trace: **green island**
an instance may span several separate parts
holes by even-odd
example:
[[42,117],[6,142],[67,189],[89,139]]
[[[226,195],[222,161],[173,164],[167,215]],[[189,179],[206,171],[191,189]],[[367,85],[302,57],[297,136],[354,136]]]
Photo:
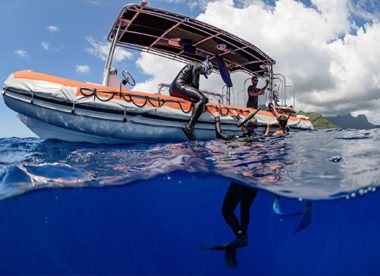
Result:
[[297,114],[308,116],[314,127],[314,129],[324,129],[335,128],[339,128],[338,126],[332,123],[320,114],[315,112],[310,112],[298,111]]

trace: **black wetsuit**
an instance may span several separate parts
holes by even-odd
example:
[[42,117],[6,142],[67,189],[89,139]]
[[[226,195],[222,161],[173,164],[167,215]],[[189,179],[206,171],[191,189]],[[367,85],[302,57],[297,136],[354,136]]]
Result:
[[238,140],[242,142],[252,142],[255,136],[256,138],[256,133],[243,133],[243,134],[239,136],[231,135],[224,134],[221,129],[220,118],[218,117],[216,118],[215,119],[215,127],[216,137],[220,139],[230,141],[234,140]]
[[[248,227],[250,219],[250,208],[257,194],[257,189],[252,188],[240,185],[232,181],[225,196],[222,209],[222,214],[224,218],[227,223],[231,228],[237,237],[242,237],[246,238],[247,234],[246,234]],[[249,134],[245,134],[242,136],[231,136],[227,135],[222,132],[219,118],[215,118],[215,126],[216,136],[224,140],[239,140],[246,141],[246,139],[256,135],[253,133]],[[234,212],[236,208],[240,202],[240,223]],[[238,240],[238,245],[245,242]]]
[[189,121],[189,125],[193,127],[204,110],[205,106],[208,102],[208,98],[199,91],[199,81],[200,75],[202,68],[202,64],[198,63],[188,64],[181,70],[172,83],[170,89],[170,95],[175,97],[179,97],[194,103],[194,107],[192,115]]
[[[250,219],[250,208],[257,194],[257,190],[252,188],[247,187],[231,182],[231,183],[225,196],[222,209],[222,214],[225,220],[237,236],[240,235],[246,235]],[[240,202],[240,223],[234,212],[236,208]],[[242,231],[239,233],[237,232]]]

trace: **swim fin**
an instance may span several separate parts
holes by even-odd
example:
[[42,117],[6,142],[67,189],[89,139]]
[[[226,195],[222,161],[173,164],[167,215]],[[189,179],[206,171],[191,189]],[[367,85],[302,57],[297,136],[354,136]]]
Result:
[[241,234],[243,235],[238,235],[236,239],[233,241],[229,243],[222,244],[213,246],[202,246],[198,247],[199,249],[204,250],[216,250],[216,251],[220,250],[224,250],[234,248],[239,248],[244,247],[248,245],[248,236],[245,234]]
[[238,266],[237,257],[236,252],[237,254],[237,249],[235,248],[227,248],[225,251],[225,258],[227,266],[233,268],[231,267],[236,267]]
[[183,131],[188,139],[193,141],[196,140],[196,136],[195,134],[194,127],[189,124],[186,123],[182,128]]
[[280,201],[279,196],[275,196],[275,198],[273,204],[273,212],[278,215],[285,217],[289,217],[298,216],[303,214],[304,213],[300,211],[289,213],[283,213],[281,210],[280,205]]
[[211,250],[220,251],[225,250],[230,247],[229,246],[230,243],[225,243],[227,244],[223,244],[212,246],[199,246],[198,249],[203,250]]
[[305,212],[302,218],[300,223],[296,229],[295,229],[293,233],[299,232],[300,231],[304,229],[310,225],[312,220],[312,203],[311,201],[307,201],[306,203]]

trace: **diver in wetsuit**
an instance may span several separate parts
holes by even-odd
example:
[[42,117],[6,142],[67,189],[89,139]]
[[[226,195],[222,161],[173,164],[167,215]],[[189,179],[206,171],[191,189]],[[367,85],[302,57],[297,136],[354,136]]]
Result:
[[[252,188],[240,185],[232,181],[225,196],[222,209],[222,214],[225,220],[236,236],[236,240],[232,242],[227,246],[232,247],[242,247],[248,245],[248,238],[247,233],[250,217],[250,208],[257,194],[257,189]],[[235,140],[239,139],[246,142],[247,138],[258,136],[255,131],[257,127],[257,119],[254,118],[247,122],[247,126],[242,126],[243,135],[239,136],[229,136],[224,134],[221,129],[220,123],[220,119],[217,115],[214,119],[215,121],[215,126],[216,136],[224,140]],[[234,212],[240,202],[240,223]]]
[[[248,237],[247,232],[250,219],[250,208],[257,194],[257,189],[250,188],[236,183],[232,181],[225,196],[222,209],[222,214],[225,220],[230,227],[233,231],[237,239],[229,244],[229,247],[242,247],[248,245]],[[240,202],[240,223],[234,212],[237,206]]]
[[192,140],[196,139],[194,128],[196,122],[203,112],[208,101],[207,97],[199,91],[199,82],[200,74],[203,74],[207,79],[209,74],[211,74],[212,69],[212,65],[207,59],[202,63],[194,63],[186,65],[179,73],[176,77],[172,83],[170,87],[170,95],[172,96],[179,97],[192,102],[194,106],[190,119],[182,128],[184,132],[188,139]]
[[[201,246],[199,249],[224,251],[226,263],[230,267],[237,267],[237,249],[248,245],[248,237],[247,233],[250,220],[250,209],[257,195],[258,191],[257,189],[231,182],[224,198],[222,209],[222,214],[224,219],[236,236],[236,239],[231,242],[212,246]],[[244,142],[251,142],[255,140],[251,138],[257,136],[255,131],[257,127],[257,119],[251,119],[258,112],[256,112],[249,115],[245,120],[238,124],[238,126],[242,126],[243,134],[244,135],[238,136],[227,135],[222,132],[219,114],[213,114],[215,123],[215,129],[217,138],[229,141],[237,140]],[[283,213],[280,208],[279,203],[279,197],[276,195],[273,207],[274,213],[283,217],[291,217],[301,215],[303,216],[299,225],[294,232],[298,232],[309,226],[311,222],[312,208],[312,203],[309,201],[306,202],[306,207],[304,212],[299,212]],[[280,129],[273,136],[283,135],[288,132],[287,125],[288,116],[281,117],[278,113],[274,114],[279,121]],[[240,203],[240,219],[235,214],[235,210]],[[269,135],[269,131],[267,127],[267,131],[266,135]],[[246,127],[243,125],[247,123]]]
[[[236,254],[237,248],[248,246],[248,237],[247,232],[250,219],[250,208],[257,195],[258,190],[253,188],[244,186],[233,182],[231,182],[224,199],[222,209],[223,218],[233,231],[236,237],[234,241],[224,244],[212,246],[203,246],[199,249],[214,250],[224,250],[226,262],[229,267],[237,267],[237,259]],[[255,131],[257,127],[257,121],[255,118],[248,121],[247,126],[242,126],[243,135],[239,136],[232,136],[224,134],[221,129],[220,119],[219,116],[214,116],[216,136],[221,139],[230,141],[233,140],[249,141],[249,138],[255,137],[257,135]],[[240,202],[240,221],[234,212]]]

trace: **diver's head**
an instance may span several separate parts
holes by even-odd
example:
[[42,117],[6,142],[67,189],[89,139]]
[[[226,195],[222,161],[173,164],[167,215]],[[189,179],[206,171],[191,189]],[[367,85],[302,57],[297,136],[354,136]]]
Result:
[[287,126],[288,120],[289,117],[285,115],[281,115],[278,117],[278,121],[280,128],[284,131],[285,131]]
[[252,84],[257,85],[258,81],[258,77],[257,76],[253,76],[251,79]]
[[253,134],[255,133],[258,126],[258,122],[256,118],[254,118],[248,121],[246,126],[245,127],[246,130],[248,134]]
[[208,76],[212,73],[213,67],[212,63],[210,61],[209,63],[209,58],[207,57],[205,61],[204,60],[202,64],[202,68],[201,73],[206,77],[204,78],[208,79]]

